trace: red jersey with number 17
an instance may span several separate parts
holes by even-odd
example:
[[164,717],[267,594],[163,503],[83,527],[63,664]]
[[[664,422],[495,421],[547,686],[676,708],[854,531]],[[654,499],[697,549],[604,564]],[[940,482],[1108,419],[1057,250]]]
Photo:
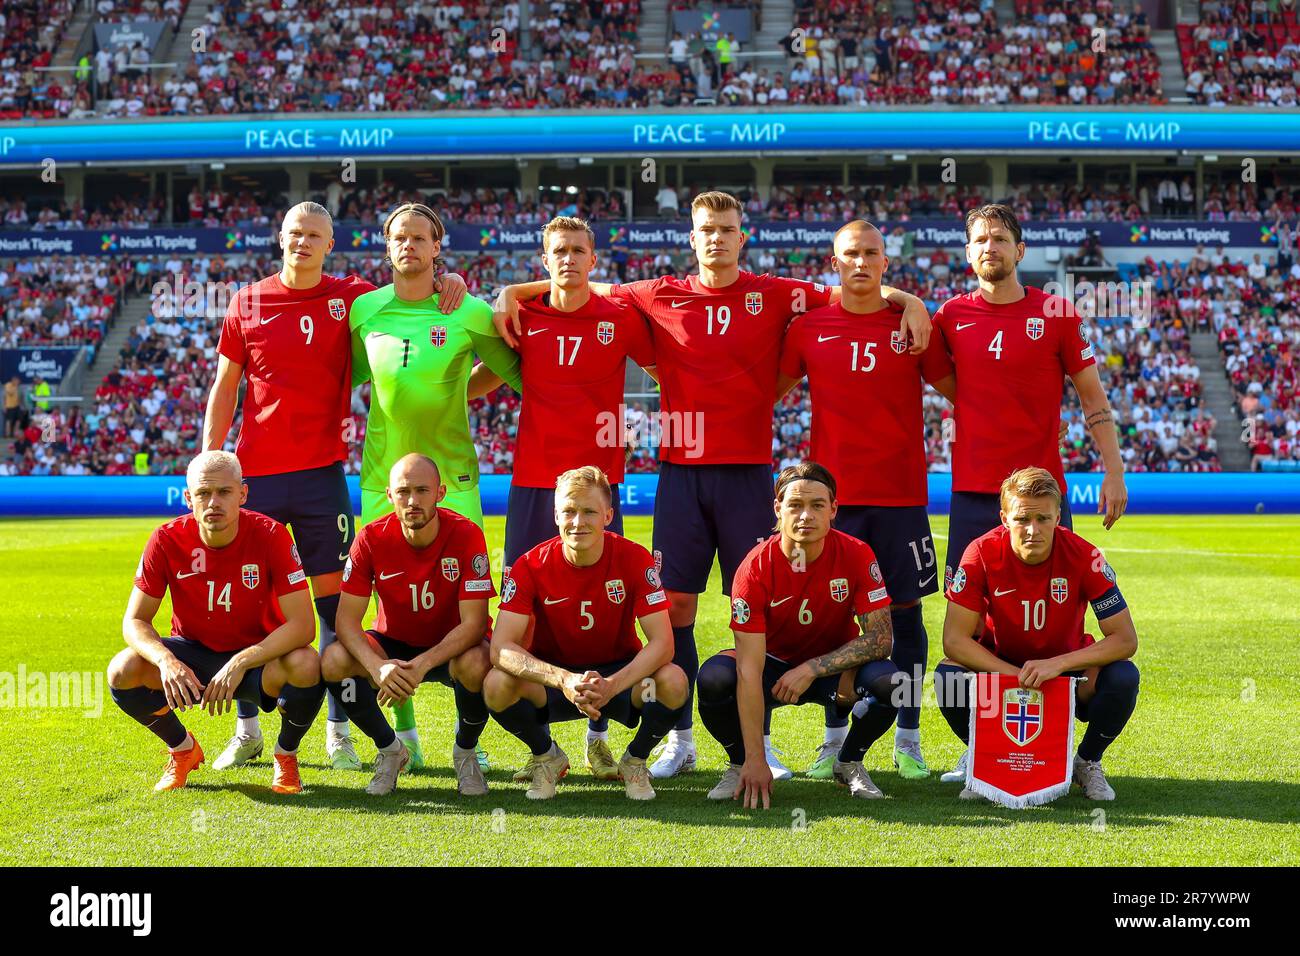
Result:
[[459,604],[461,600],[487,600],[496,594],[490,575],[490,565],[483,531],[471,520],[439,506],[437,513],[440,528],[433,542],[424,548],[415,548],[405,539],[398,516],[394,512],[363,527],[358,533],[343,573],[342,591],[366,599],[374,592],[379,600],[375,630],[389,637],[417,647],[433,647],[461,622]]
[[923,381],[936,382],[952,374],[953,366],[938,336],[933,336],[926,351],[918,357],[909,353],[906,337],[899,332],[902,310],[892,306],[867,314],[849,312],[839,302],[795,318],[785,336],[780,371],[793,378],[808,377],[812,403],[812,459],[826,466],[836,479],[838,502],[851,505],[911,506],[928,504],[922,398]]
[[635,656],[643,646],[636,633],[636,619],[669,608],[650,552],[637,543],[605,530],[602,555],[596,564],[584,568],[571,564],[565,556],[559,535],[538,545],[514,562],[503,584],[500,610],[535,616],[536,625],[530,651],[539,660],[569,668],[611,663]]
[[1074,375],[1095,362],[1086,326],[1079,321],[1069,300],[1026,285],[1023,298],[1013,303],[990,304],[978,290],[946,301],[933,320],[955,365],[957,382],[952,490],[997,494],[1004,479],[1015,470],[1036,465],[1049,471],[1066,493],[1058,436],[1065,375]]
[[512,484],[526,487],[553,488],[560,472],[586,465],[598,465],[613,484],[623,481],[625,461],[623,402],[627,358],[642,366],[654,365],[649,329],[637,310],[623,307],[608,299],[594,295],[576,311],[565,312],[549,305],[549,295],[520,304],[521,336],[519,346],[523,392],[517,447]]
[[351,335],[347,315],[354,299],[376,287],[355,276],[340,277],[324,275],[318,285],[309,290],[288,289],[276,273],[238,291],[228,308],[218,344],[218,352],[243,367],[248,381],[236,449],[245,476],[278,474],[320,467],[348,458],[351,382]]
[[258,644],[286,620],[277,601],[278,596],[308,588],[296,547],[287,529],[277,521],[259,513],[239,509],[237,536],[225,547],[209,547],[201,540],[198,523],[191,512],[156,528],[148,540],[134,578],[134,586],[152,598],[162,599],[170,587],[173,609],[170,634],[194,640],[215,651],[232,652]]
[[831,292],[826,286],[794,279],[740,271],[737,281],[723,288],[706,288],[695,274],[685,279],[668,276],[615,286],[612,295],[618,301],[634,305],[650,322],[662,393],[661,412],[668,424],[661,445],[661,459],[678,464],[770,464],[772,458],[772,418],[780,350],[786,327],[794,316],[829,304]]

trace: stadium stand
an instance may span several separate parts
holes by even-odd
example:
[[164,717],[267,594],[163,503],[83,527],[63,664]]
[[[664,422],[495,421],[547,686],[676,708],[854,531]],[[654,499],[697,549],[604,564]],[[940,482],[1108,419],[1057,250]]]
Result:
[[1199,23],[1178,25],[1177,30],[1182,67],[1187,78],[1187,92],[1193,103],[1209,106],[1238,105],[1293,108],[1300,102],[1300,32],[1295,0],[1281,0],[1202,3]]

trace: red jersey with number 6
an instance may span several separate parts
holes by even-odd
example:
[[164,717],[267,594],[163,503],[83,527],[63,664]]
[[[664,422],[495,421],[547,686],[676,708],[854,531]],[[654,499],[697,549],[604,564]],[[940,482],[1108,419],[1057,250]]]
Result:
[[276,597],[309,587],[289,531],[276,520],[255,512],[239,509],[237,534],[231,544],[218,548],[206,546],[200,536],[198,523],[193,514],[183,515],[157,528],[148,540],[134,578],[134,586],[152,598],[162,599],[170,587],[173,609],[170,634],[194,640],[215,651],[232,652],[258,644],[285,621]]

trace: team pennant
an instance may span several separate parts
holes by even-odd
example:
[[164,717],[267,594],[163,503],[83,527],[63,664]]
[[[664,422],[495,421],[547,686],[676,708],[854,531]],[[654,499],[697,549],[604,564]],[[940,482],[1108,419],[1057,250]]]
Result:
[[1020,687],[1016,676],[981,673],[970,683],[977,696],[971,707],[970,744],[972,757],[967,774],[966,786],[978,794],[1012,809],[1048,803],[1068,793],[1072,779],[1074,739],[1074,678],[1057,677],[1034,689]]

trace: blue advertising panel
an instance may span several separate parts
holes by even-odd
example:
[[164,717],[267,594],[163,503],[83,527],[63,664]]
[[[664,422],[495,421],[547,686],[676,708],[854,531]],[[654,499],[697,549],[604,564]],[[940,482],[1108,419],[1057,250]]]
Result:
[[0,349],[0,381],[7,382],[16,375],[22,384],[32,385],[39,376],[52,385],[59,385],[83,347],[28,347]]

